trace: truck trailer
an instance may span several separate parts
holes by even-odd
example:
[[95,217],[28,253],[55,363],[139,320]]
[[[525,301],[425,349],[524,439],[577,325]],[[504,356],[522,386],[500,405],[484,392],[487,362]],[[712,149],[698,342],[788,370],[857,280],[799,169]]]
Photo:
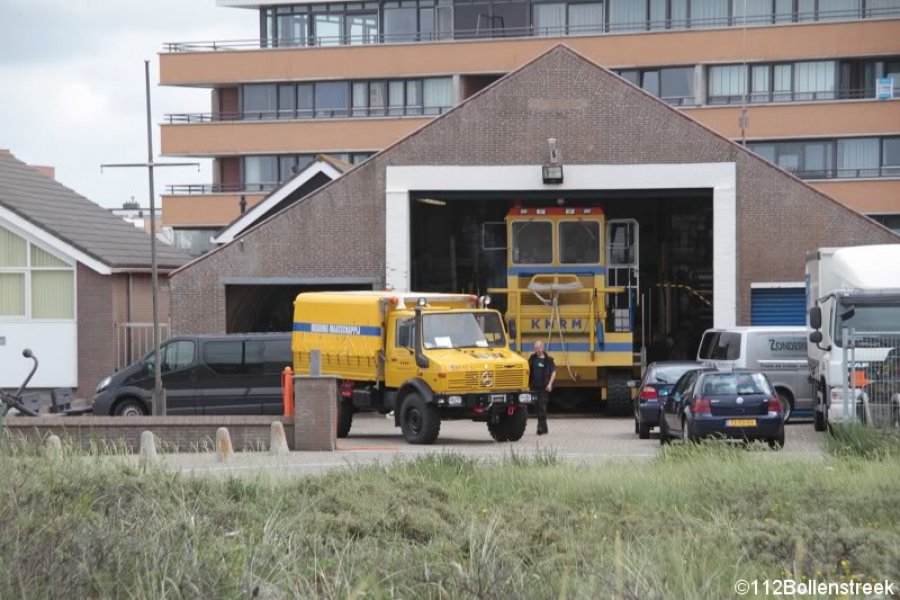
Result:
[[861,415],[873,383],[881,376],[887,357],[898,352],[896,348],[900,341],[900,244],[833,248],[822,248],[808,254],[806,264],[806,280],[809,335],[808,356],[811,373],[810,379],[815,391],[814,425],[816,430],[824,431],[830,423],[854,421]]
[[431,444],[438,438],[442,419],[467,419],[486,422],[489,433],[496,441],[518,441],[524,433],[532,397],[528,387],[528,362],[511,350],[500,313],[480,306],[476,295],[367,291],[363,292],[315,292],[299,294],[295,299],[292,350],[295,375],[310,375],[312,352],[319,351],[321,374],[338,378],[338,438],[349,435],[354,413],[374,410],[383,414],[394,413],[394,421],[408,443]]

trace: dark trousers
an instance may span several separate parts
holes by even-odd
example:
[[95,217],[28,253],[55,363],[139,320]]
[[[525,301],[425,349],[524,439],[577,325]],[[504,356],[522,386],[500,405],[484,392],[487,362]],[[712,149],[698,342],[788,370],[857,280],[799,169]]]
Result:
[[547,412],[548,394],[545,389],[533,389],[532,392],[534,399],[538,423],[537,428],[537,433],[548,433],[547,418]]

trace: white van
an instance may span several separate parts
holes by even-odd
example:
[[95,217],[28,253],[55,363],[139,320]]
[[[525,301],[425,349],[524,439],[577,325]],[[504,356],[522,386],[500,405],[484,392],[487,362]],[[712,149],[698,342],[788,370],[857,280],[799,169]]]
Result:
[[796,417],[811,417],[813,408],[813,389],[809,381],[810,370],[807,353],[808,333],[806,327],[760,326],[756,327],[737,327],[725,329],[711,329],[704,332],[697,355],[697,360],[707,365],[722,369],[746,368],[763,372],[768,378],[778,394],[784,407],[785,421],[792,415]]

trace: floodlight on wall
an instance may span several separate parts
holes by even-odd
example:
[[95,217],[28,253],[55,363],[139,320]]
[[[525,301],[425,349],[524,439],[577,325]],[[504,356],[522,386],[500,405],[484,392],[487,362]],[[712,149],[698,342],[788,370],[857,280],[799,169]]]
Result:
[[548,142],[550,150],[550,159],[549,163],[542,166],[542,176],[544,184],[559,184],[563,183],[563,167],[559,161],[559,155],[557,142],[557,138],[549,138]]

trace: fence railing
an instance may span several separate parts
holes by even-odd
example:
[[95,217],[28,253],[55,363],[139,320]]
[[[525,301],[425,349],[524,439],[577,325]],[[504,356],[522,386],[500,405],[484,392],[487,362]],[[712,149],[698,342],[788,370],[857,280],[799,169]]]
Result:
[[[136,322],[115,323],[116,370],[119,370],[131,364],[142,357],[153,349],[153,324]],[[170,323],[160,323],[160,342],[170,337]]]
[[406,107],[379,107],[357,108],[307,109],[247,110],[241,112],[187,113],[171,113],[164,116],[165,122],[169,124],[202,123],[241,121],[303,120],[374,117],[431,116],[437,116],[453,108],[449,106],[408,106]]
[[275,182],[264,183],[246,184],[241,183],[237,184],[181,184],[167,185],[164,192],[169,195],[192,195],[215,194],[230,194],[239,193],[256,194],[269,192],[282,184]]
[[[796,91],[771,91],[751,92],[746,94],[746,98],[740,94],[727,95],[723,94],[708,94],[707,105],[739,105],[744,103],[755,104],[790,102],[813,102],[835,100],[849,100],[872,99],[876,98],[876,91],[874,86],[869,88],[845,88],[834,90],[812,91],[806,92]],[[900,97],[900,89],[894,92],[894,97]]]
[[893,178],[900,177],[900,166],[881,166],[879,167],[866,167],[849,169],[847,168],[838,168],[803,170],[798,170],[786,169],[801,179],[847,179],[870,178]]
[[846,375],[842,381],[842,398],[843,420],[884,428],[900,428],[900,332],[862,332],[845,329],[842,336],[843,345],[841,350],[842,370]]
[[490,38],[594,35],[667,30],[715,28],[814,22],[822,22],[888,18],[900,16],[900,6],[822,11],[794,12],[743,16],[737,15],[701,18],[645,20],[624,22],[607,22],[579,25],[504,27],[481,27],[474,29],[458,29],[443,32],[368,33],[357,35],[280,37],[275,39],[255,39],[207,41],[170,42],[164,44],[165,53],[198,52],[357,45],[416,43],[466,39]]

